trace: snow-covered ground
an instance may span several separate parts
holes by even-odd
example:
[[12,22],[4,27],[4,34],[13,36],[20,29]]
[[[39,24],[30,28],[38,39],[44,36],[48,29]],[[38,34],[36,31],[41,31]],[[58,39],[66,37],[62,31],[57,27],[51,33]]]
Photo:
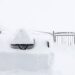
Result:
[[[22,68],[19,68],[19,65],[17,69],[16,68],[11,70],[12,69],[8,70],[2,70],[0,71],[0,75],[75,75],[75,70],[74,72],[75,68],[75,47],[73,46],[66,46],[68,47],[64,46],[59,46],[55,44],[50,48],[49,49],[45,47],[43,49],[40,45],[39,48],[40,46],[40,50],[37,46],[35,50],[35,48],[31,51],[32,50],[27,51],[23,51],[15,50],[10,48],[6,48],[9,50],[5,51],[1,51],[0,54],[1,55],[1,52],[6,53],[8,53],[6,54],[10,56],[8,57],[12,56],[13,53],[22,54],[26,53],[27,54],[35,54],[36,57],[36,54],[39,54],[39,57],[41,53],[44,54],[48,54],[49,55],[48,51],[49,52],[51,52],[53,56],[53,60],[51,61],[53,61],[51,66],[48,68],[41,69],[37,70],[26,70]],[[44,65],[45,61],[41,64]],[[37,65],[33,64],[31,65],[35,65],[35,66]],[[9,64],[10,65],[5,65],[7,66],[11,65]],[[0,59],[1,58],[3,57],[0,57]],[[30,60],[32,60],[31,58]],[[46,63],[45,65],[47,65]],[[39,67],[40,69],[40,66]]]
[[[51,44],[50,48],[47,48],[46,42],[47,40],[43,38],[43,40],[41,37],[37,40],[36,41],[34,49],[29,50],[25,51],[18,50],[10,48],[10,43],[9,45],[10,41],[9,43],[10,40],[6,41],[8,40],[1,40],[5,38],[5,35],[3,38],[3,35],[1,39],[0,37],[0,60],[1,58],[0,63],[1,64],[3,65],[0,65],[0,75],[75,75],[75,70],[74,72],[75,68],[75,47],[74,45],[69,46],[61,44],[62,45],[58,44]],[[29,66],[28,65],[29,69],[26,68],[28,67],[24,65],[23,67],[23,64],[29,64],[26,62],[24,61],[28,61],[29,58],[31,59],[29,61],[32,61],[28,63],[31,65],[32,65],[31,67]],[[1,67],[5,67],[6,68],[1,68]],[[49,56],[49,60],[47,59]],[[2,59],[3,57],[4,59],[4,60]],[[36,62],[37,64],[37,65],[35,64]],[[7,60],[8,57],[8,62]],[[24,59],[26,60],[21,60]],[[39,64],[37,63],[40,62]],[[36,68],[37,70],[34,69]],[[37,60],[38,58],[38,62]],[[3,64],[2,62],[3,60]],[[4,62],[5,61],[7,62]],[[11,64],[8,64],[9,63]],[[9,65],[6,65],[7,64]],[[19,65],[20,64],[22,65]]]
[[52,48],[54,55],[54,63],[53,67],[54,73],[53,75],[75,75],[75,47],[73,46],[66,46],[68,47],[64,46],[63,47],[61,46],[56,45],[56,46],[53,47],[55,48]]
[[[75,47],[74,46],[72,47],[65,47],[53,46],[53,47],[48,49],[49,50],[54,53],[54,57],[52,66],[50,68],[46,69],[44,69],[36,71],[35,70],[31,71],[25,70],[20,68],[11,70],[3,70],[5,71],[1,70],[0,73],[0,75],[39,75],[37,74],[42,75],[75,75],[75,70],[74,72],[75,68]],[[29,50],[28,54],[30,52]],[[47,48],[45,49],[47,50]]]
[[[3,39],[3,35],[1,39],[0,37],[0,65],[1,63],[0,68],[0,75],[75,75],[75,70],[74,72],[75,68],[75,46],[73,45],[68,45],[70,46],[61,44],[55,44],[55,43],[50,45],[50,48],[47,48],[46,41],[48,40],[43,38],[40,39],[40,38],[37,40],[36,41],[34,49],[28,50],[26,51],[15,49],[10,48],[10,44],[9,43],[10,39],[9,41],[5,40],[1,40]],[[26,65],[24,64],[29,64],[28,66]],[[29,62],[29,63],[26,62],[30,61]],[[7,60],[8,58],[8,62]],[[5,39],[5,36],[4,37]],[[23,60],[24,59],[26,60]],[[27,68],[28,67],[28,70]]]

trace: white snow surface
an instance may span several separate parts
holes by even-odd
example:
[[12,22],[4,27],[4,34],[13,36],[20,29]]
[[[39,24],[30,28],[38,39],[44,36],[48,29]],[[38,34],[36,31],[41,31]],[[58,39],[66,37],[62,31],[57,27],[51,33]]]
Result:
[[[55,44],[51,45],[50,48],[47,48],[46,43],[46,39],[44,42],[41,38],[41,42],[40,39],[36,40],[36,41],[34,49],[24,51],[22,50],[16,49],[18,50],[10,48],[10,45],[5,41],[0,40],[1,44],[0,42],[0,64],[3,64],[1,65],[0,66],[0,75],[75,75],[75,70],[74,72],[75,68],[75,48],[74,44],[72,47],[72,45],[70,46]],[[31,66],[24,65],[24,66],[21,64],[28,64]],[[1,67],[6,67],[2,69]],[[5,62],[1,62],[3,61],[7,61]],[[31,61],[28,63],[26,62]],[[49,59],[48,61],[48,56],[49,58]],[[31,58],[30,59],[30,60],[27,59]],[[37,64],[37,65],[35,64],[36,62]],[[51,57],[52,55],[52,58],[50,58]],[[7,60],[8,57],[8,62]],[[21,59],[26,59],[24,60]],[[40,62],[39,64],[37,63]],[[7,63],[12,63],[10,64]],[[16,59],[17,57],[17,61]],[[38,58],[38,62],[37,60]],[[50,61],[51,59],[51,63]],[[3,59],[4,57],[4,60]],[[13,59],[10,59],[11,58]],[[9,65],[6,65],[7,64]]]
[[[0,65],[1,63],[0,68],[0,75],[75,75],[75,70],[74,72],[75,68],[75,48],[74,44],[73,46],[68,46],[64,45],[56,44],[51,45],[50,48],[47,48],[46,44],[46,40],[42,39],[44,40],[37,39],[35,45],[34,49],[24,51],[17,49],[18,50],[10,48],[10,45],[8,41],[2,40],[4,38],[0,38]],[[24,66],[21,64],[28,64],[31,66],[24,65]],[[53,57],[54,58],[50,58],[52,55]],[[1,67],[5,67],[6,68],[1,68]],[[28,63],[26,62],[31,61]],[[49,60],[47,58],[49,57]],[[30,59],[30,60],[27,59],[31,58]],[[37,65],[35,64],[36,62],[37,64]],[[8,62],[7,60],[8,57]],[[51,59],[51,62],[48,61],[50,61]],[[40,62],[39,64],[37,63]],[[4,57],[4,61],[3,59]],[[37,60],[38,58],[38,62]],[[26,60],[23,60],[24,59]],[[5,61],[7,62],[4,62]],[[9,63],[11,64],[8,64]],[[9,65],[6,65],[7,64]]]
[[[70,47],[64,47],[56,45],[57,46],[54,46],[48,49],[46,48],[44,49],[49,50],[54,54],[54,59],[52,64],[54,64],[49,68],[47,70],[47,68],[39,70],[35,71],[37,70],[27,70],[19,68],[17,70],[16,68],[12,70],[2,70],[0,71],[0,75],[26,75],[24,74],[29,75],[75,75],[75,70],[74,72],[75,68],[75,49],[74,51],[75,47],[74,46]],[[35,54],[33,50],[31,51],[23,51],[15,50],[17,51],[14,50],[12,51],[11,50],[11,53],[9,52],[10,53],[6,52],[9,54],[11,54],[13,52],[18,53],[22,54],[21,53],[23,54],[26,53],[32,53],[33,54],[34,53]],[[44,51],[45,53],[45,50]]]
[[19,44],[33,44],[34,43],[33,40],[28,34],[25,30],[21,29],[20,29],[18,33],[17,33],[15,37],[14,35],[14,38],[11,43],[14,44],[18,43]]

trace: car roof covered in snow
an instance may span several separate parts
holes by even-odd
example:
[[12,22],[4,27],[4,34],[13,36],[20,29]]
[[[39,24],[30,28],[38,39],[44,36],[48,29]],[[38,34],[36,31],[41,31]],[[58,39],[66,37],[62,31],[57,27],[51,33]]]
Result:
[[16,35],[14,38],[14,41],[13,39],[12,44],[33,44],[34,43],[33,40],[26,31],[21,29]]

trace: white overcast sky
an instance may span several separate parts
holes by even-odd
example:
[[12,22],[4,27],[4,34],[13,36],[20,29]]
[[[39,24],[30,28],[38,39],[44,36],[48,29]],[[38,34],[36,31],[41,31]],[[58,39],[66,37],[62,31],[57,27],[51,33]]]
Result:
[[48,31],[53,31],[51,30],[60,31],[75,31],[75,0],[0,0],[0,25],[5,27],[6,28],[10,30],[12,30],[20,28],[31,29],[35,30]]

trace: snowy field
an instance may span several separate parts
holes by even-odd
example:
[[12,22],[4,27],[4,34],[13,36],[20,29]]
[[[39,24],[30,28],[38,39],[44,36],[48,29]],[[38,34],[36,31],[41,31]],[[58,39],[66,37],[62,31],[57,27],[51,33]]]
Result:
[[[13,49],[10,48],[9,41],[7,44],[7,41],[3,40],[2,39],[4,38],[0,38],[0,43],[1,41],[0,46],[0,75],[75,75],[75,70],[74,72],[75,68],[75,48],[74,44],[73,46],[67,46],[55,44],[51,45],[50,48],[47,48],[46,44],[41,38],[41,42],[40,40],[35,41],[38,42],[34,45],[37,47],[33,47],[35,48],[30,50],[24,51]],[[29,64],[28,66],[24,64]],[[28,62],[30,63],[27,63]]]
[[73,46],[66,46],[68,47],[64,46],[65,47],[59,46],[54,46],[54,48],[52,48],[53,52],[55,57],[54,58],[53,73],[55,73],[52,75],[75,75],[75,47]]
[[[23,51],[15,50],[10,48],[4,47],[8,49],[9,50],[3,50],[3,48],[0,52],[0,64],[4,64],[8,64],[8,65],[6,65],[6,68],[2,69],[2,67],[1,69],[2,65],[0,65],[0,75],[75,75],[75,70],[74,72],[75,68],[75,47],[73,46],[69,46],[65,47],[67,46],[62,46],[54,45],[50,48],[49,49],[45,47],[43,49],[39,44],[39,47],[34,48],[32,51]],[[26,59],[30,59],[29,62],[29,64],[33,64],[31,65],[33,66],[29,66],[30,69],[31,70],[27,69],[28,66],[24,65],[24,66],[21,64],[28,64],[27,62],[24,62],[29,60]],[[50,62],[46,59],[51,56],[52,53],[53,58],[51,58],[52,62]],[[17,61],[15,66],[13,66],[14,60],[16,61]],[[16,60],[15,56],[16,54],[18,55],[17,60]],[[37,66],[35,63],[37,63],[40,62]],[[38,65],[38,69],[36,71],[35,68],[37,68]],[[2,59],[3,57],[6,58],[5,60],[4,58],[4,60]],[[12,63],[12,65],[10,64],[7,63],[10,63],[11,61]],[[5,62],[2,63],[2,61],[6,61],[7,62]],[[8,60],[9,62],[6,60],[8,57]],[[42,58],[39,59],[39,57],[40,57]],[[24,55],[26,54],[27,56]],[[25,57],[25,60],[22,59],[24,59]],[[20,61],[21,58],[22,60]],[[39,50],[41,49],[41,51]],[[37,61],[38,58],[38,62]],[[40,46],[40,49],[39,48]],[[40,61],[41,60],[43,61]],[[12,67],[12,70],[11,68]]]

